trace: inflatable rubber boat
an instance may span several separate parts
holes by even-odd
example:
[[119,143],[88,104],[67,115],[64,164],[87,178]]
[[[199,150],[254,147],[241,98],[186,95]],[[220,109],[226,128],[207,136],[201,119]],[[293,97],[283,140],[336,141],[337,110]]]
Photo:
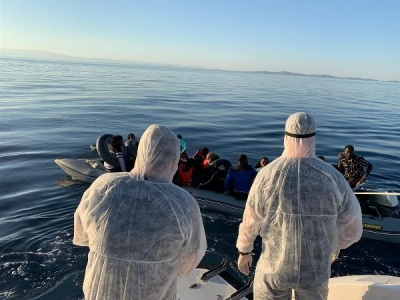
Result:
[[[360,203],[363,215],[363,238],[367,238],[394,243],[400,243],[400,230],[399,193],[387,191],[374,191],[363,189],[359,189],[354,192]],[[71,158],[59,158],[55,160],[56,164],[75,180],[91,183],[98,177],[106,172],[103,163],[105,161],[112,165],[117,163],[116,159],[108,150],[108,145],[113,136],[107,134],[98,138],[96,145],[92,145],[90,152]],[[208,209],[230,214],[235,216],[242,217],[245,205],[245,201],[238,201],[233,197],[207,190],[203,190],[187,187],[181,187],[188,191],[195,197],[202,208]]]

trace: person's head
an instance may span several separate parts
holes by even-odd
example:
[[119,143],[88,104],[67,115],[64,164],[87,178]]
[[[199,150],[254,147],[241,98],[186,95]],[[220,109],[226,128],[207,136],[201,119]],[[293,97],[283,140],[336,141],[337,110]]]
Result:
[[182,139],[182,135],[179,134],[177,135],[178,139]]
[[311,157],[315,157],[315,140],[316,126],[314,118],[310,115],[304,112],[298,112],[293,114],[287,119],[285,127],[284,150],[282,156],[292,158]]
[[206,155],[206,159],[210,162],[208,163],[211,163],[216,160],[220,158],[219,157],[216,153],[210,152]]
[[135,139],[135,135],[133,133],[129,133],[127,137],[129,141],[130,140],[134,140]]
[[180,153],[180,147],[178,138],[170,129],[164,126],[153,124],[146,129],[141,138],[139,143],[138,152],[134,168],[131,172],[133,176],[139,179],[144,179],[147,177],[160,181],[172,182],[173,177],[177,169]]
[[238,161],[240,165],[246,165],[248,164],[248,160],[247,155],[244,154],[240,154],[238,157]]
[[204,158],[206,157],[209,152],[209,149],[206,147],[204,147],[200,149],[200,151]]
[[263,167],[269,164],[269,159],[266,157],[262,157],[260,161],[260,166]]
[[351,145],[346,145],[344,148],[344,152],[345,156],[349,159],[353,157],[352,156],[354,155],[354,147]]
[[123,143],[123,137],[120,135],[115,135],[112,140],[111,143],[112,148],[116,150],[121,150],[121,147]]
[[325,161],[325,157],[320,155],[321,156],[318,156],[316,157],[322,160]]

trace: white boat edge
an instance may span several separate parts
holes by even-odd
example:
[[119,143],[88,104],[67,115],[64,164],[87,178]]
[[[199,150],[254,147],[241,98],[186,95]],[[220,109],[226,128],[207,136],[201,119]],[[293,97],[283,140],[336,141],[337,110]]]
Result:
[[329,291],[328,300],[360,300],[364,299],[373,300],[393,300],[400,299],[400,277],[389,276],[385,275],[352,275],[348,276],[344,276],[331,278],[329,282]]
[[[330,278],[329,283],[329,289],[328,300],[360,300],[364,299],[373,300],[391,300],[400,299],[400,277],[389,276],[385,275],[350,275]],[[202,300],[206,299],[233,300],[239,300],[252,299],[253,294],[248,294],[248,292],[244,292],[244,296],[238,292],[228,281],[223,278],[223,275],[218,274],[206,281],[201,281],[201,275],[210,270],[201,268],[196,268],[190,275],[178,278],[177,300]],[[292,299],[295,299],[293,292]]]

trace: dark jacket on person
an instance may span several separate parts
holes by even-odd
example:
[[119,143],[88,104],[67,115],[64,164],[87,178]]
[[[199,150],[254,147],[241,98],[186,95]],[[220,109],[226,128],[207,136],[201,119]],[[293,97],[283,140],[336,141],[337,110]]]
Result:
[[227,175],[228,171],[232,165],[228,160],[224,159],[217,159],[211,163],[207,169],[206,180],[198,185],[199,189],[204,189],[213,190],[214,192],[223,193],[224,191],[224,182]]
[[258,172],[250,165],[244,165],[239,163],[229,169],[227,176],[225,180],[225,191],[232,191],[238,193],[248,193],[250,189],[254,179]]

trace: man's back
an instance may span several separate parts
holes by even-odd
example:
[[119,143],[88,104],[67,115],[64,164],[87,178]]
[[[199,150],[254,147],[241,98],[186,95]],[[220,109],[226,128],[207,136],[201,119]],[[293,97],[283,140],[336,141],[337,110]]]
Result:
[[331,166],[315,156],[316,126],[314,118],[305,112],[298,112],[289,116],[285,125],[284,150],[280,157],[260,170],[251,188],[243,216],[243,220],[239,227],[239,234],[236,246],[239,251],[238,268],[247,275],[253,258],[247,253],[253,249],[255,237],[259,234],[263,241],[263,250],[257,265],[253,290],[255,299],[290,299],[294,289],[296,299],[305,299],[326,300],[328,293],[328,282],[330,275],[330,264],[335,253],[340,249],[346,248],[360,239],[362,232],[362,216],[358,201],[343,176]]
[[260,235],[263,239],[263,253],[260,259],[263,271],[267,274],[274,274],[278,273],[295,286],[303,283],[316,284],[327,280],[330,275],[328,266],[331,262],[331,254],[338,244],[345,248],[360,237],[358,231],[354,234],[347,232],[346,225],[340,227],[336,224],[351,216],[356,216],[360,208],[354,195],[341,174],[330,165],[315,157],[313,158],[279,158],[261,170],[256,178],[248,198],[249,205],[253,206],[257,215],[263,220],[260,230]]
[[[84,195],[76,214],[81,219],[83,231],[88,236],[88,245],[90,249],[87,270],[83,287],[86,299],[99,299],[98,294],[103,299],[175,299],[176,279],[172,281],[161,280],[163,278],[176,278],[177,273],[186,273],[181,268],[183,264],[181,260],[183,255],[187,257],[193,256],[195,262],[197,252],[205,251],[204,231],[197,202],[184,190],[170,183],[160,183],[134,179],[127,173],[103,174],[89,189]],[[100,197],[95,195],[105,195]]]

